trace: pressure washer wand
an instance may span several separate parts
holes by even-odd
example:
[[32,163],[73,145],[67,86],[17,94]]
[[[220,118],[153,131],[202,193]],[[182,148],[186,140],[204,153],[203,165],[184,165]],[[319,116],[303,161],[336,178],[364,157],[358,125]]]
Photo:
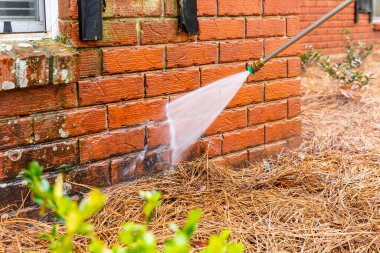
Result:
[[275,57],[283,51],[308,34],[317,28],[329,19],[355,1],[356,0],[347,0],[332,10],[324,16],[315,22],[307,28],[294,37],[292,39],[285,43],[270,54],[262,59],[256,61],[251,64],[251,66],[249,63],[247,69],[253,74],[262,68],[266,62]]

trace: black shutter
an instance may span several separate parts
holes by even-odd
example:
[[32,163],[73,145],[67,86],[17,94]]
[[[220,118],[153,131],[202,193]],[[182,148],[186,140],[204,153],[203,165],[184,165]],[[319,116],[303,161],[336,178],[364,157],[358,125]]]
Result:
[[189,34],[194,35],[198,33],[198,29],[197,10],[197,0],[179,0],[180,5],[179,24],[179,29],[180,33],[183,30],[187,31]]
[[102,0],[79,0],[79,25],[80,39],[85,41],[102,40]]

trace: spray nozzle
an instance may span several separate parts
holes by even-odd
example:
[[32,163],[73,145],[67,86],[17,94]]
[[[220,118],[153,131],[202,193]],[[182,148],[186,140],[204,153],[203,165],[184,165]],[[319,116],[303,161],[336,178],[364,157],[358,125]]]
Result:
[[254,74],[261,69],[264,65],[262,61],[262,59],[258,60],[257,60],[252,63],[253,64],[248,64],[247,69],[251,74]]

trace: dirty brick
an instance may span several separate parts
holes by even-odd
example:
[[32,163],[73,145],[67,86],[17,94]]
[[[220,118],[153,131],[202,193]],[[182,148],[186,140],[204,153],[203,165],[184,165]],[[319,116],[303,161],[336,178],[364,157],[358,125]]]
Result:
[[92,108],[60,113],[40,116],[36,116],[34,119],[34,126],[35,142],[43,142],[50,141],[55,139],[72,137],[87,134],[98,132],[106,129],[106,107],[100,107],[98,108]]
[[70,85],[64,85],[48,86],[37,88],[18,89],[4,92],[0,92],[0,118],[14,116],[19,116],[34,113],[68,108],[72,108],[76,106],[75,89],[75,83]]
[[27,168],[28,164],[32,161],[36,161],[40,163],[44,168],[45,172],[50,171],[55,168],[65,166],[71,166],[77,164],[76,157],[77,156],[76,141],[70,141],[60,142],[47,144],[35,145],[29,147],[0,151],[0,181],[8,180],[14,178],[19,174],[22,169]]
[[0,120],[0,149],[11,148],[20,145],[26,145],[33,142],[32,131],[32,121],[30,117],[23,118],[19,118],[4,120]]
[[78,184],[89,186],[98,187],[103,187],[110,186],[111,184],[109,176],[109,165],[108,161],[105,161],[79,167],[72,170],[65,175],[65,181],[76,184],[71,184],[72,187],[70,193],[77,191],[83,192],[84,191],[88,191],[88,189],[79,186]]

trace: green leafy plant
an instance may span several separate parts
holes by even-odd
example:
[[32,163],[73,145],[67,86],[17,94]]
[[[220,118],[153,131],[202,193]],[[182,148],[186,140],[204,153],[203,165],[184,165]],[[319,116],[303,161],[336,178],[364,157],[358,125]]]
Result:
[[306,50],[306,52],[300,55],[302,69],[304,69],[311,64],[317,62],[322,56],[321,52],[318,50],[314,50],[312,46],[310,45],[309,45]]
[[41,237],[49,241],[50,245],[49,249],[53,252],[71,252],[73,249],[72,241],[76,234],[89,236],[94,240],[93,225],[85,221],[100,210],[105,203],[106,199],[104,195],[98,190],[92,190],[87,197],[78,204],[77,202],[70,200],[70,198],[63,193],[63,179],[62,175],[59,175],[56,180],[54,185],[50,185],[47,179],[42,177],[43,168],[36,162],[31,162],[28,170],[23,171],[22,176],[27,182],[27,186],[33,191],[33,200],[39,205],[40,205],[43,212],[48,209],[54,212],[58,220],[66,225],[66,231],[64,235],[59,235],[57,231],[58,224],[54,225],[50,234],[44,234]]
[[[158,253],[157,241],[153,233],[148,230],[148,226],[152,218],[156,207],[160,205],[161,201],[161,193],[156,191],[140,192],[140,196],[144,202],[144,206],[143,211],[146,218],[145,224],[140,224],[132,222],[128,222],[124,224],[119,235],[120,244],[115,245],[109,248],[95,235],[93,225],[87,220],[102,208],[106,201],[106,197],[97,189],[91,190],[87,197],[82,200],[79,204],[64,194],[63,187],[63,176],[59,175],[52,186],[47,179],[42,176],[43,170],[41,166],[36,162],[31,162],[28,169],[22,172],[22,176],[27,182],[27,186],[33,191],[33,199],[41,208],[42,212],[49,210],[54,212],[59,222],[64,225],[63,232],[58,232],[59,227],[59,223],[54,225],[50,233],[41,235],[42,238],[50,242],[49,248],[52,252],[61,253],[68,253],[73,252],[73,240],[75,235],[82,235],[86,236],[90,239],[90,243],[88,247],[89,252],[98,253]],[[174,237],[165,241],[163,249],[163,253],[187,253],[191,251],[190,241],[198,226],[202,213],[198,208],[190,212],[183,227],[179,228],[176,224],[171,224],[170,229],[175,233]],[[211,235],[208,246],[201,252],[206,253],[240,253],[244,251],[244,245],[240,243],[229,243],[228,240],[230,233],[228,230],[223,230],[220,235]]]
[[311,47],[309,47],[305,54],[300,55],[303,69],[304,68],[311,63],[315,62],[323,71],[327,73],[339,83],[339,86],[343,95],[347,97],[353,97],[355,92],[368,85],[373,75],[370,73],[362,71],[358,69],[362,64],[364,59],[368,57],[373,52],[373,45],[367,45],[360,41],[354,41],[352,36],[346,28],[343,32],[345,37],[344,44],[346,51],[346,55],[343,61],[334,63],[331,62],[330,56],[325,56],[319,51],[315,50]]
[[354,41],[353,38],[348,29],[343,29],[343,33],[345,37],[344,45],[346,49],[346,62],[351,65],[352,68],[357,68],[362,64],[363,60],[369,56],[373,51],[373,45],[367,45],[366,43],[359,41]]

